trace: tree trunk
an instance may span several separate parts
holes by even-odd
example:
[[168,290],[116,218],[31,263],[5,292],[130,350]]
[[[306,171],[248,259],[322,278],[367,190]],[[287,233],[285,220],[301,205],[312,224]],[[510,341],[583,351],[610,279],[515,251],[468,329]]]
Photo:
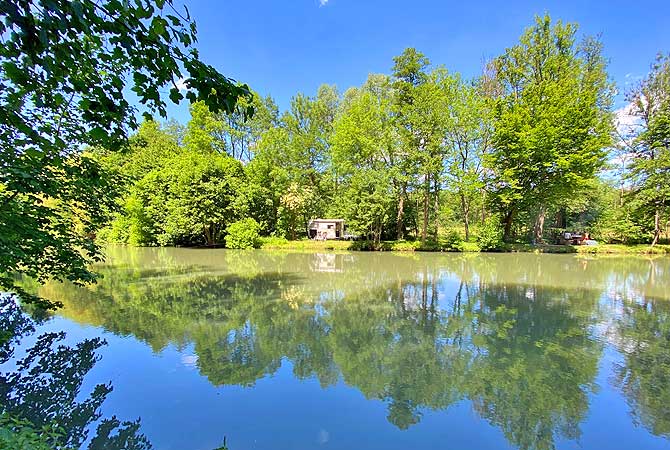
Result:
[[463,215],[463,219],[465,232],[465,241],[469,241],[469,235],[470,237],[469,230],[469,206],[463,193],[460,194],[461,206]]
[[653,246],[657,244],[659,240],[661,232],[660,213],[660,209],[657,207],[655,211],[654,220],[654,236],[652,241],[651,246]]
[[212,232],[211,228],[211,224],[204,226],[204,232],[206,241],[206,245],[210,246],[211,245],[213,244]]
[[396,227],[396,231],[397,239],[399,240],[403,239],[404,235],[404,211],[405,189],[404,184],[401,190],[398,201],[398,206]]
[[482,226],[485,222],[486,218],[486,190],[482,188],[482,197],[481,216],[481,220]]
[[511,232],[515,211],[514,209],[510,209],[507,213],[504,218],[504,233],[503,238],[504,242],[509,242],[511,237]]
[[436,242],[438,241],[439,231],[439,198],[440,188],[437,177],[436,175],[434,182],[434,227],[435,225],[434,233],[434,237]]
[[534,226],[534,231],[533,244],[539,244],[543,243],[543,230],[545,219],[546,214],[546,210],[544,206],[540,206],[540,209],[536,218]]
[[422,226],[421,237],[422,243],[425,243],[427,236],[428,217],[430,188],[430,176],[426,174],[426,178],[424,182],[423,208],[423,222]]

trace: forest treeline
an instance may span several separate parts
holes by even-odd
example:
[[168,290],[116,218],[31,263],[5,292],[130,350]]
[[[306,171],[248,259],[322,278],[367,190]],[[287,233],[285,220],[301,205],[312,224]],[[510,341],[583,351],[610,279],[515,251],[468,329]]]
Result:
[[[144,122],[125,151],[91,150],[97,160],[120,180],[119,210],[110,225],[99,233],[101,240],[139,245],[209,245],[227,242],[231,247],[251,245],[256,234],[294,239],[306,237],[307,220],[319,217],[345,218],[350,233],[371,241],[414,239],[425,242],[482,240],[491,248],[501,241],[552,242],[563,231],[588,232],[601,242],[656,243],[668,236],[668,200],[670,192],[670,57],[659,55],[647,77],[626,95],[635,127],[619,130],[612,107],[615,87],[608,76],[601,42],[595,37],[578,38],[577,26],[543,16],[522,34],[519,42],[485,64],[480,76],[469,80],[431,61],[412,47],[393,59],[391,74],[370,74],[364,84],[339,93],[335,86],[322,85],[315,95],[295,94],[287,111],[281,112],[272,98],[255,94],[251,100],[240,99],[236,113],[211,113],[205,103],[193,103],[188,124]],[[254,117],[246,117],[251,106]]]

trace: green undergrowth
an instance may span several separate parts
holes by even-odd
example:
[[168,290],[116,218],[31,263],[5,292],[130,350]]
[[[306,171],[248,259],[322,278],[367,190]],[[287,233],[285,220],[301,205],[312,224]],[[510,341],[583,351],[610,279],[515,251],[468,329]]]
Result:
[[291,241],[283,238],[269,237],[260,238],[260,248],[268,250],[326,251],[356,251],[429,252],[507,252],[564,254],[568,253],[591,254],[670,254],[670,245],[633,245],[603,244],[592,246],[553,245],[547,244],[540,245],[522,244],[502,244],[497,248],[482,250],[480,243],[451,240],[447,237],[439,240],[439,242],[427,241],[423,244],[418,240],[404,240],[375,242],[371,241],[340,241],[332,240],[328,241],[300,240]]

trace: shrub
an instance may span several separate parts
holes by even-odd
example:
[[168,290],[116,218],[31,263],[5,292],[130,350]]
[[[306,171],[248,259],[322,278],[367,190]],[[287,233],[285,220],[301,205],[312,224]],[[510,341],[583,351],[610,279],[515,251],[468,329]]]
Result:
[[232,249],[245,249],[256,248],[260,245],[259,236],[260,226],[257,221],[252,218],[246,218],[233,223],[228,227],[225,239],[226,247]]
[[502,238],[503,238],[503,230],[499,216],[494,215],[487,218],[479,231],[477,238],[477,243],[482,251],[493,251],[502,249],[504,245]]
[[373,241],[365,240],[360,240],[358,241],[352,241],[350,247],[351,250],[358,251],[370,251],[379,250]]
[[463,242],[464,244],[463,238],[459,232],[455,230],[451,230],[443,237],[441,246],[443,250],[450,251],[463,251]]
[[399,241],[395,241],[391,243],[390,250],[395,251],[413,251],[417,250],[421,248],[421,241],[407,241],[401,240]]
[[465,252],[479,252],[482,250],[477,242],[462,242],[461,246],[462,250],[460,251]]

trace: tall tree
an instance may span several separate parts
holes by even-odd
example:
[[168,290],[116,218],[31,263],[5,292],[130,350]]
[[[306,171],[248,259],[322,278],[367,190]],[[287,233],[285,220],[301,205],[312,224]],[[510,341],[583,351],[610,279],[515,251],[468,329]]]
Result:
[[444,80],[441,88],[445,90],[445,95],[448,100],[445,133],[444,137],[447,148],[447,181],[451,190],[457,194],[460,202],[460,212],[463,222],[466,240],[470,240],[470,220],[472,205],[475,198],[480,195],[484,187],[484,157],[490,148],[493,131],[492,122],[492,112],[489,99],[483,95],[481,83],[475,84],[464,81],[458,75]]
[[[426,75],[425,81],[414,88],[412,102],[405,106],[403,116],[405,123],[405,134],[408,143],[415,146],[411,147],[413,154],[411,158],[415,164],[415,185],[419,193],[422,216],[420,220],[421,224],[421,239],[424,243],[428,237],[431,215],[437,218],[439,210],[439,195],[441,188],[445,156],[444,136],[448,120],[448,106],[449,100],[443,87],[453,82],[446,69],[438,68]],[[432,230],[433,238],[437,238],[437,222]]]
[[361,90],[354,88],[345,93],[346,102],[342,108],[334,127],[332,138],[332,163],[338,176],[337,182],[342,184],[334,201],[340,211],[348,220],[348,226],[355,232],[371,237],[376,244],[380,241],[384,227],[391,214],[394,186],[397,182],[396,170],[398,143],[397,133],[391,122],[391,112],[393,97],[389,76],[381,75],[370,75]]
[[[252,159],[260,138],[264,132],[277,125],[278,121],[278,108],[271,96],[263,97],[254,92],[253,100],[241,99],[233,113],[218,113],[222,125],[217,134],[218,139],[229,156],[244,162],[248,162]],[[252,107],[254,112],[253,117],[249,118],[246,112],[249,107]]]
[[490,161],[494,176],[493,186],[495,206],[502,213],[505,229],[505,239],[510,239],[515,221],[520,212],[534,214],[534,241],[542,241],[544,221],[548,206],[559,199],[568,198],[593,177],[603,163],[606,148],[611,142],[611,116],[610,112],[612,89],[608,81],[600,42],[593,38],[585,38],[581,44],[576,43],[576,25],[557,22],[553,24],[549,16],[537,17],[534,26],[526,30],[519,42],[494,61],[497,78],[505,91],[496,104],[495,130]]
[[653,232],[652,245],[658,243],[662,230],[662,218],[670,202],[670,55],[658,55],[650,73],[628,96],[631,103],[631,113],[640,119],[641,130],[631,145],[633,161],[630,168],[634,189],[634,203],[640,209],[653,217]]
[[393,85],[396,96],[394,104],[394,117],[397,129],[402,140],[403,152],[397,156],[402,163],[399,167],[397,179],[397,198],[396,237],[402,240],[405,230],[405,204],[407,193],[417,169],[417,155],[425,143],[413,120],[420,119],[420,113],[414,114],[408,114],[408,109],[414,105],[417,94],[417,89],[429,80],[427,69],[430,64],[429,60],[425,55],[413,48],[406,48],[401,55],[394,57],[393,76]]
[[134,188],[131,198],[139,200],[143,213],[155,231],[155,240],[162,245],[185,245],[201,244],[212,245],[222,242],[223,235],[227,226],[246,212],[245,196],[240,195],[245,178],[241,163],[226,155],[212,154],[208,155],[195,151],[185,151],[168,161],[164,168],[158,168],[148,173]]
[[[323,213],[329,204],[333,192],[330,155],[330,138],[339,102],[339,96],[334,86],[322,85],[314,97],[299,94],[292,98],[290,108],[280,119],[279,127],[263,136],[260,144],[261,152],[271,152],[273,163],[281,171],[285,186],[292,185],[292,196],[298,195],[296,190],[304,189],[306,202],[304,206],[305,216],[309,218]],[[290,211],[284,207],[284,211]]]

